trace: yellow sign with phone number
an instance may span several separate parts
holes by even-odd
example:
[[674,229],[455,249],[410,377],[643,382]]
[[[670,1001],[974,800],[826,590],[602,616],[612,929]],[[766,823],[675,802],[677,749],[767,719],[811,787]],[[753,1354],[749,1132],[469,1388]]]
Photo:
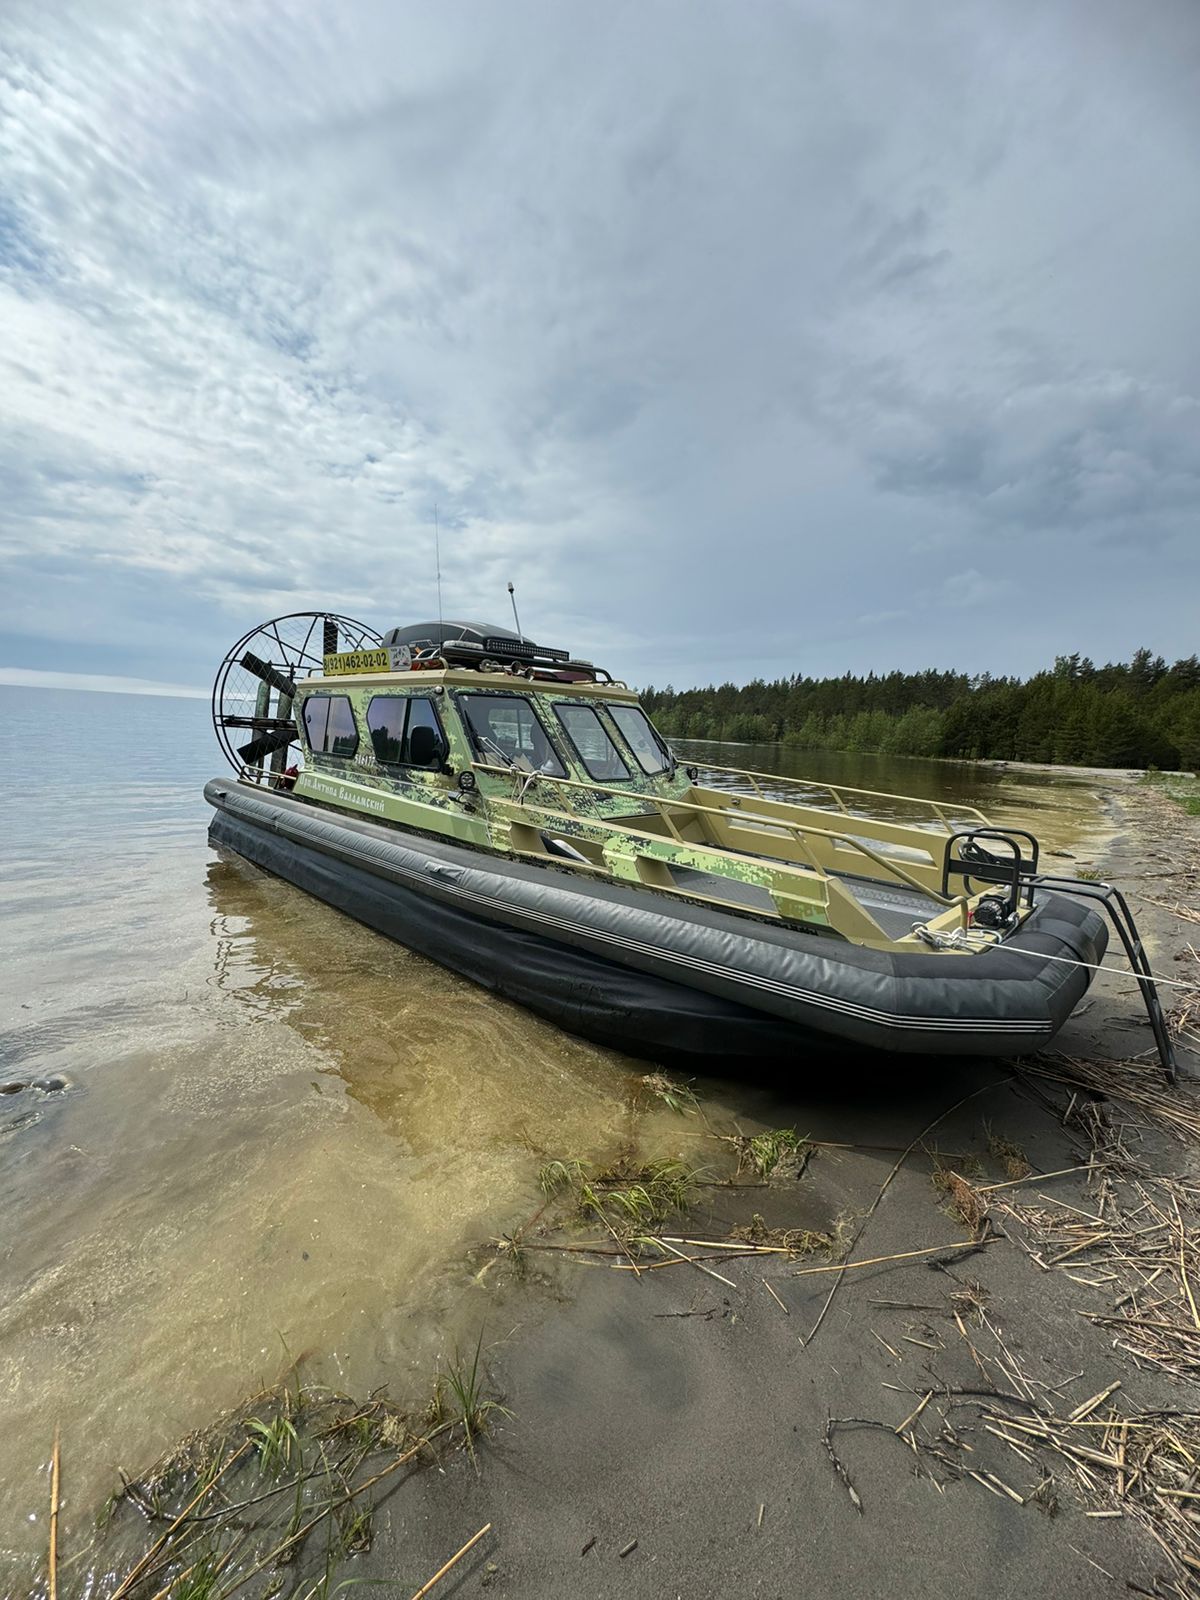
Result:
[[393,669],[390,651],[386,648],[372,650],[345,652],[324,655],[324,676],[330,676],[389,671]]

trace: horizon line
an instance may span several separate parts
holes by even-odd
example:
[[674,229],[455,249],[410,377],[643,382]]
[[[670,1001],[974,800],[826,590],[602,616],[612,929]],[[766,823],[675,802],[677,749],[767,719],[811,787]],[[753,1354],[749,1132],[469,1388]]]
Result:
[[209,690],[201,688],[119,675],[78,673],[0,665],[0,686],[46,689],[56,689],[180,698],[209,699]]

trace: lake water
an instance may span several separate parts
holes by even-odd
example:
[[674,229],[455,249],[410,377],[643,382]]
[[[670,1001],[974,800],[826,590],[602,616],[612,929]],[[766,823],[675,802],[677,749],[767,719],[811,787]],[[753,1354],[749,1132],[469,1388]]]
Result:
[[[45,1550],[48,1461],[56,1422],[62,1426],[65,1534],[83,1527],[124,1468],[132,1473],[303,1355],[312,1376],[360,1394],[385,1382],[396,1399],[428,1391],[437,1353],[480,1323],[483,1292],[474,1281],[486,1243],[538,1209],[537,1170],[547,1154],[611,1161],[622,1150],[685,1152],[692,1128],[644,1093],[645,1065],[571,1038],[208,845],[202,784],[220,768],[205,701],[0,688],[0,971],[0,1140],[0,1506],[0,1575]],[[937,763],[724,746],[710,756],[723,762],[967,803],[1014,822],[1024,815],[1050,844],[1078,841],[1098,820],[1087,788]],[[729,1123],[747,1110],[735,1085],[704,1085],[710,1122]]]

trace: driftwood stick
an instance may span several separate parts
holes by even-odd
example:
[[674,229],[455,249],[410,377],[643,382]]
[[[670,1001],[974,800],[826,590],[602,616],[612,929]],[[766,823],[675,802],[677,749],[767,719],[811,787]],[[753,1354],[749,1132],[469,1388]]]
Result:
[[60,1432],[56,1424],[53,1446],[51,1469],[51,1498],[48,1565],[49,1600],[57,1600],[57,1549],[60,1481]]
[[429,1593],[445,1574],[449,1572],[463,1556],[491,1530],[493,1524],[489,1521],[469,1540],[412,1596],[412,1600],[420,1600]]
[[[859,1226],[850,1247],[852,1251],[891,1184],[912,1152],[937,1126],[971,1100],[996,1086],[996,1084],[986,1084],[964,1096],[933,1119],[905,1148],[881,1186]],[[852,1265],[860,1264],[847,1261],[835,1281],[812,1329],[803,1347],[811,1345],[823,1323],[846,1270]]]
[[842,1420],[829,1417],[822,1432],[823,1442],[836,1475],[845,1488],[852,1503],[859,1515],[864,1515],[863,1503],[850,1478],[846,1469],[834,1450],[832,1435],[836,1421]]
[[799,1269],[792,1276],[800,1276],[830,1273],[842,1273],[852,1270],[938,1254],[953,1250],[973,1250],[979,1247],[977,1241],[960,1241],[947,1245],[940,1245],[866,1259]]

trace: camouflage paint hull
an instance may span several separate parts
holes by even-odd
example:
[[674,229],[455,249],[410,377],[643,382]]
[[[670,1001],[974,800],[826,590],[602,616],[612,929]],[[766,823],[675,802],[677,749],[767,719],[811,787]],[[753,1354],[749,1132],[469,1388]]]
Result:
[[300,798],[217,779],[204,792],[216,811],[209,837],[378,931],[578,1034],[648,1057],[820,1067],[813,1045],[924,1055],[1017,1055],[1044,1047],[1083,997],[1091,974],[1071,962],[1097,964],[1106,950],[1106,926],[1096,913],[1062,896],[1045,896],[1020,932],[1003,946],[968,959],[890,952],[673,899],[629,885],[583,881],[576,875],[320,809]]

